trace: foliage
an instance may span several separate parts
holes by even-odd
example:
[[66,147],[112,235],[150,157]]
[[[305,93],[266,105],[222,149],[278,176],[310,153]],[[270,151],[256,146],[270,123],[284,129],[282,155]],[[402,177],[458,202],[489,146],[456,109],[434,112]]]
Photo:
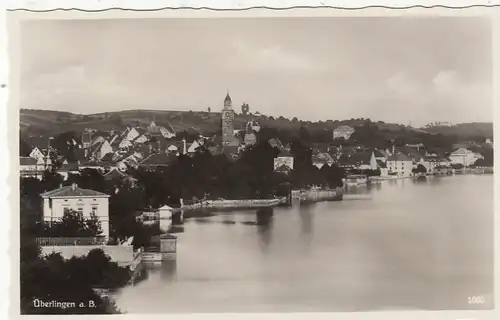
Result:
[[412,169],[412,172],[416,174],[426,174],[427,172],[427,170],[425,166],[421,164],[418,164],[417,167]]
[[483,155],[483,159],[478,159],[474,164],[474,166],[489,167],[493,167],[494,163],[494,157],[493,159],[494,154],[493,149],[487,149],[481,154]]
[[[131,276],[128,268],[119,267],[116,263],[110,262],[110,258],[99,249],[95,249],[84,257],[74,257],[65,261],[60,255],[54,253],[45,257],[38,256],[30,259],[21,260],[21,314],[97,314],[120,313],[113,302],[102,298],[92,289],[97,288],[118,288],[126,285]],[[33,302],[36,298],[45,302],[56,301],[75,302],[76,306],[65,309],[61,308],[46,308],[35,307]],[[89,301],[94,301],[95,307],[89,306]],[[81,302],[85,303],[85,307],[80,306]],[[28,249],[22,248],[21,253]]]
[[246,116],[247,114],[248,116],[250,108],[249,105],[247,103],[243,103],[241,106],[241,110],[242,114]]
[[[36,242],[36,236],[41,229],[40,219],[41,215],[40,208],[29,195],[43,185],[35,179],[22,179],[21,183],[20,238],[20,298],[22,314],[97,314],[120,313],[113,302],[96,294],[93,289],[98,287],[117,288],[124,286],[130,277],[129,268],[123,268],[114,263],[100,250],[91,251],[86,257],[74,258],[66,261],[57,253],[46,257],[41,257],[41,249]],[[76,308],[45,308],[35,307],[33,302],[36,298],[46,302],[55,301],[76,302]],[[95,307],[88,307],[89,300],[95,302]],[[84,302],[87,306],[83,307],[78,306],[80,302]]]
[[114,113],[110,115],[108,119],[110,123],[115,124],[113,125],[121,126],[123,122],[121,116],[118,114]]
[[58,152],[55,153],[61,156],[66,159],[70,162],[76,161],[77,157],[78,146],[81,142],[79,135],[74,131],[68,131],[60,134],[54,137],[54,138],[51,142],[51,147]]
[[94,237],[99,236],[102,232],[100,221],[95,214],[91,214],[90,219],[85,219],[82,213],[72,210],[67,210],[60,221],[55,221],[46,225],[44,230],[43,235],[49,237]]
[[455,164],[451,164],[452,169],[459,170],[464,168],[464,165],[460,163],[453,163]]
[[370,169],[358,170],[360,169],[351,169],[350,171],[349,169],[349,174],[358,175],[365,175],[368,177],[376,176],[380,176],[381,174],[380,170],[378,169],[374,170]]
[[30,146],[27,142],[22,139],[20,139],[19,142],[19,154],[21,157],[25,157],[29,156],[32,150]]

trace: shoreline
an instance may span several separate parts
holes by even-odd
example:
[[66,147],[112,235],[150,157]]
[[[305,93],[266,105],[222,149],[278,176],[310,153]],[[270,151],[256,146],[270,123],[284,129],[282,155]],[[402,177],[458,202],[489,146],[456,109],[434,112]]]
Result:
[[248,210],[266,208],[272,208],[280,206],[292,206],[294,202],[307,203],[313,203],[327,201],[341,201],[344,193],[341,187],[334,189],[302,190],[296,190],[291,193],[289,197],[283,197],[271,199],[251,199],[229,200],[206,200],[172,209],[172,213],[176,214],[202,210],[208,212],[242,210]]

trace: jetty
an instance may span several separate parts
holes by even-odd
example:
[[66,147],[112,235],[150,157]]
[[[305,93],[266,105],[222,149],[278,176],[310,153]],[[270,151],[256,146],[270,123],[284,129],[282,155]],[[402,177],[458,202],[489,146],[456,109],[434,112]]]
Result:
[[339,201],[343,199],[343,195],[344,193],[343,189],[339,187],[335,189],[317,189],[313,188],[305,190],[292,190],[291,195],[291,203],[297,202],[304,203],[326,201]]
[[287,204],[287,197],[279,197],[281,198],[267,199],[250,199],[230,200],[226,199],[212,200],[203,200],[188,204],[184,204],[179,207],[172,209],[172,213],[177,213],[185,211],[203,209],[250,209],[257,208],[274,207],[283,204]]

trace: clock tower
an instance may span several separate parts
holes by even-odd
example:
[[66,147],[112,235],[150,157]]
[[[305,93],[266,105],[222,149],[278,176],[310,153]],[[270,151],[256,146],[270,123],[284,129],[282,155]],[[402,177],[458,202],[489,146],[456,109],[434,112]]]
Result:
[[222,147],[227,146],[231,144],[235,140],[234,133],[234,119],[235,115],[234,111],[232,107],[232,101],[228,92],[224,101],[224,107],[222,111]]

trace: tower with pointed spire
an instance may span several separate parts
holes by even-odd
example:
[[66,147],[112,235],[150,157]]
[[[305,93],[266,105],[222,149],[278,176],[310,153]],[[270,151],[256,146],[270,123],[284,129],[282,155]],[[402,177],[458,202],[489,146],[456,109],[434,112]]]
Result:
[[232,107],[232,101],[228,91],[224,101],[224,106],[221,114],[222,120],[222,146],[230,146],[235,139],[234,134],[234,119],[235,115],[234,111]]

